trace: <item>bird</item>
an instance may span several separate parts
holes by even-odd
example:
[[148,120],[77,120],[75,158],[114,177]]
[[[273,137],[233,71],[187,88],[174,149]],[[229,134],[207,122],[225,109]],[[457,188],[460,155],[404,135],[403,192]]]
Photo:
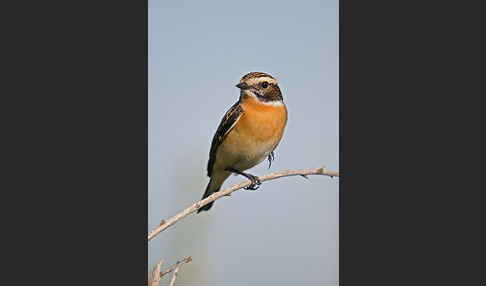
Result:
[[[244,171],[258,165],[267,158],[269,162],[269,169],[275,157],[274,150],[281,141],[287,122],[287,110],[277,80],[272,76],[263,72],[250,72],[243,76],[236,87],[240,89],[240,95],[238,100],[224,115],[212,139],[207,167],[207,175],[210,179],[202,198],[203,199],[218,191],[226,179],[232,174],[246,176],[252,183],[244,189],[256,190],[261,183],[258,177]],[[213,205],[214,201],[199,208],[197,212],[208,211]]]

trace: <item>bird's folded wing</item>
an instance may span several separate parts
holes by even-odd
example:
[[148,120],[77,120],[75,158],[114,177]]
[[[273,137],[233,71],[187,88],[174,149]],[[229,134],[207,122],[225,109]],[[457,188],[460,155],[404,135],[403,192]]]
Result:
[[232,129],[235,125],[241,116],[243,112],[242,108],[238,101],[228,110],[222,119],[214,136],[212,141],[207,169],[207,176],[211,177],[212,170],[216,155],[216,151],[219,146],[223,141],[226,136]]

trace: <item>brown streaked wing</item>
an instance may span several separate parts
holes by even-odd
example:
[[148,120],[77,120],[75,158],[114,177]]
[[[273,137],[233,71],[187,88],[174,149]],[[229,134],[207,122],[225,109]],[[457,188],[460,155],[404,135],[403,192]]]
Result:
[[208,177],[211,177],[213,165],[214,165],[216,154],[217,149],[227,135],[235,125],[235,124],[240,117],[243,111],[239,101],[238,101],[228,110],[222,119],[214,136],[211,145],[209,159],[207,167],[207,173]]

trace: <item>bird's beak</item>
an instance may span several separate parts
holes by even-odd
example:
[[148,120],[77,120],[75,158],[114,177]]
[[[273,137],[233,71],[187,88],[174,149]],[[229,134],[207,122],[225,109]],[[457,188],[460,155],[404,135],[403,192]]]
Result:
[[242,89],[247,89],[249,87],[246,83],[242,82],[241,82],[237,84],[236,87]]

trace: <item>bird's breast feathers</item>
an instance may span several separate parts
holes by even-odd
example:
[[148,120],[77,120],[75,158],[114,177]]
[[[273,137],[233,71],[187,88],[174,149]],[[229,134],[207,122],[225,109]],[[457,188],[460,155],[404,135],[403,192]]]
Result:
[[246,98],[240,103],[243,110],[242,114],[219,148],[217,158],[221,158],[216,163],[221,166],[225,165],[232,166],[241,170],[250,168],[264,160],[277,145],[281,139],[287,122],[287,111],[284,104],[268,104],[262,103],[253,98]]
[[287,113],[285,105],[281,101],[277,102],[280,104],[270,103],[263,103],[252,97],[247,97],[241,104],[243,111],[241,118],[238,121],[235,127],[237,132],[239,132],[250,139],[256,141],[255,144],[267,143],[278,143],[282,136],[287,120]]

